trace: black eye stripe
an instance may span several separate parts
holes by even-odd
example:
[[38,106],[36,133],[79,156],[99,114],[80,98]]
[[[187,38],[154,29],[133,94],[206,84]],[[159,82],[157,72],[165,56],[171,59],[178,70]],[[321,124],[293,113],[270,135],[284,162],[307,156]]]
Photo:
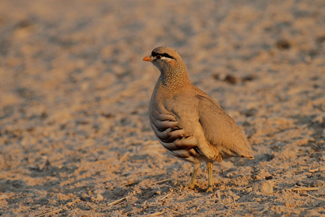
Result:
[[158,56],[158,55],[169,58],[174,59],[175,59],[175,58],[166,53],[160,54],[161,53],[152,52],[152,54],[150,55],[154,56]]
[[175,59],[175,58],[166,53],[165,53],[163,54],[162,55],[162,56],[173,59]]

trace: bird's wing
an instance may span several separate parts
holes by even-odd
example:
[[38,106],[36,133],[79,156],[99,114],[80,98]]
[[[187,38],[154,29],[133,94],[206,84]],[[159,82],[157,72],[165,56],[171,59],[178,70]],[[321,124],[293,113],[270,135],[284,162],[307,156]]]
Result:
[[177,156],[185,158],[189,157],[189,153],[185,151],[184,152],[181,150],[188,150],[196,146],[196,139],[190,135],[186,135],[184,129],[180,128],[178,123],[174,116],[170,114],[164,113],[166,114],[156,112],[156,113],[150,115],[151,126],[160,142],[166,149],[170,151]]
[[[153,107],[150,117],[153,130],[163,146],[174,153],[181,151],[187,150],[187,153],[196,158],[199,158],[203,160],[222,161],[218,149],[214,146],[209,144],[206,139],[201,125],[199,121],[198,106],[199,100],[192,93],[192,91],[187,91],[175,95],[162,103],[157,103]],[[175,155],[181,157],[183,156]]]
[[199,121],[203,129],[206,140],[212,145],[216,147],[219,151],[222,157],[228,157],[239,156],[252,159],[253,155],[246,137],[242,131],[232,118],[225,113],[219,105],[212,100],[209,96],[201,94],[195,95],[199,100],[198,106],[199,116]]

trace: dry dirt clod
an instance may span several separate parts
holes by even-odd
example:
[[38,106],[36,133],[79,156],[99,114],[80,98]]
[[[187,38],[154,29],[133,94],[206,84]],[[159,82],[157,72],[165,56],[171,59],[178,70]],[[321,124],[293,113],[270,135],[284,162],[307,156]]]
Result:
[[104,198],[101,194],[97,194],[96,200],[99,201],[105,200],[104,199]]
[[273,194],[273,186],[270,181],[261,181],[259,182],[254,184],[253,187],[253,191],[257,193],[268,194]]

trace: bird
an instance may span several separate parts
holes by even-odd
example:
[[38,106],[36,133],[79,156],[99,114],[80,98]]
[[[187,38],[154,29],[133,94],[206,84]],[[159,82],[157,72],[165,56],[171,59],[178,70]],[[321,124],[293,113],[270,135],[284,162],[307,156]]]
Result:
[[246,136],[239,126],[235,122],[215,101],[204,92],[190,82],[187,72],[187,68],[179,54],[173,49],[165,46],[161,46],[154,49],[149,56],[144,57],[142,60],[150,62],[159,69],[160,75],[152,93],[149,108],[149,114],[150,124],[158,140],[167,151],[173,155],[179,158],[192,163],[194,167],[194,171],[189,184],[187,185],[190,189],[194,189],[196,185],[195,181],[197,176],[198,171],[202,162],[205,162],[208,170],[208,185],[206,192],[213,191],[212,176],[213,163],[218,162],[231,157],[238,157],[254,159],[253,154]]

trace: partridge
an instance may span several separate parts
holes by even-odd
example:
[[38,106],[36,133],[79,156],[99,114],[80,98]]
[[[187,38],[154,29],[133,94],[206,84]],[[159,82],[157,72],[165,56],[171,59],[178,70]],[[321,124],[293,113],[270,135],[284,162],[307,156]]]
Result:
[[213,162],[232,157],[254,158],[247,139],[243,132],[230,116],[228,116],[218,104],[205,93],[191,83],[187,74],[187,69],[180,55],[174,50],[168,47],[162,46],[154,49],[151,54],[142,60],[152,62],[160,71],[160,76],[156,84],[151,98],[149,110],[150,124],[156,136],[165,149],[173,155],[186,161],[193,163],[194,167],[194,171],[188,187],[194,188],[196,178],[201,162],[206,162],[208,173],[208,187],[205,191],[212,191],[212,170]]

